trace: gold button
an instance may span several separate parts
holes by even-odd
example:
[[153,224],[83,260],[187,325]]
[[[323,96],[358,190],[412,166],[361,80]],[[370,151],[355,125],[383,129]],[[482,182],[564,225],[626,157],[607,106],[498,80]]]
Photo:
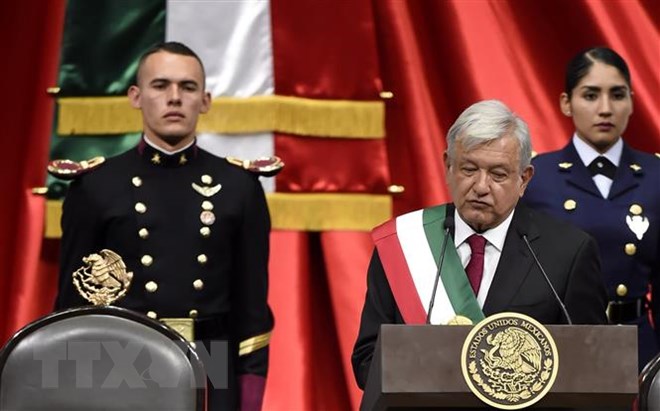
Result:
[[140,238],[145,239],[147,239],[149,236],[149,231],[145,228],[141,228],[138,233]]
[[143,255],[141,258],[141,264],[147,267],[153,264],[153,258],[149,255]]
[[630,256],[632,256],[636,254],[636,245],[632,243],[626,243],[624,247],[625,253]]
[[210,228],[205,226],[205,227],[200,228],[200,234],[204,237],[209,237],[211,233],[211,232]]
[[206,200],[202,202],[202,209],[206,211],[210,211],[214,209],[213,203],[207,200]]
[[574,210],[577,206],[577,204],[575,200],[569,199],[564,202],[564,206],[565,210],[570,211]]
[[634,215],[641,215],[643,211],[642,207],[640,205],[636,204],[632,204],[629,209],[630,213]]
[[208,259],[206,255],[204,254],[200,254],[199,256],[198,254],[197,261],[202,265],[207,263]]
[[198,311],[195,309],[193,309],[189,311],[189,317],[192,318],[197,318],[198,315]]
[[147,292],[152,293],[156,291],[157,291],[158,287],[157,283],[153,281],[150,281],[145,284],[145,288]]
[[619,284],[616,289],[616,292],[617,296],[622,297],[626,296],[628,292],[628,291],[627,287],[623,284]]
[[142,185],[142,181],[140,177],[136,176],[132,178],[132,184],[136,187],[140,187]]
[[148,317],[153,319],[157,319],[157,315],[156,312],[152,311],[148,311],[147,314]]
[[201,180],[203,184],[211,184],[213,180],[211,176],[209,175],[202,175]]
[[193,283],[193,285],[194,289],[198,291],[202,290],[204,286],[204,282],[200,279],[196,279]]
[[135,211],[141,214],[145,213],[147,209],[146,205],[143,203],[139,202],[135,204]]

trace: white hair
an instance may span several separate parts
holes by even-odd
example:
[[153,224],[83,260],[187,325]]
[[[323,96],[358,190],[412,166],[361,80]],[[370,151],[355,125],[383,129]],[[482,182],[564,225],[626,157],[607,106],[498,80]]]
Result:
[[503,103],[497,100],[486,100],[475,103],[463,111],[447,133],[447,154],[449,159],[453,159],[456,141],[460,140],[465,149],[471,149],[478,145],[487,143],[490,141],[512,135],[518,140],[520,148],[520,171],[524,170],[531,163],[531,141],[528,127],[526,123]]

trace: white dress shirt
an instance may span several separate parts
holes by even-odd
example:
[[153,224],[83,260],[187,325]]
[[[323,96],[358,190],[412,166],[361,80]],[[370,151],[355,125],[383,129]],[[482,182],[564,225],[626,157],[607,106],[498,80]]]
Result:
[[[619,138],[615,144],[603,154],[599,153],[593,148],[578,137],[577,134],[574,133],[572,141],[580,158],[587,168],[597,157],[602,155],[612,162],[615,166],[619,167],[620,159],[622,154],[623,144],[622,138]],[[613,180],[601,174],[598,174],[592,177],[592,178],[603,198],[607,198],[613,182]]]
[[483,275],[477,297],[478,304],[482,309],[493,280],[501,255],[507,232],[511,223],[515,208],[506,219],[501,224],[482,233],[475,232],[460,216],[455,209],[454,216],[455,225],[454,242],[463,267],[465,268],[469,262],[471,255],[471,249],[466,240],[473,234],[479,234],[487,239],[484,256],[484,266]]

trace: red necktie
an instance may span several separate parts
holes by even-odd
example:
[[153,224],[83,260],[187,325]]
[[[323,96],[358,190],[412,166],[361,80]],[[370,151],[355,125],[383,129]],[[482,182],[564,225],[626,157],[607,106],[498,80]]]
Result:
[[466,239],[471,249],[471,257],[466,269],[466,273],[475,294],[478,295],[483,274],[484,260],[484,255],[486,240],[483,236],[475,234]]

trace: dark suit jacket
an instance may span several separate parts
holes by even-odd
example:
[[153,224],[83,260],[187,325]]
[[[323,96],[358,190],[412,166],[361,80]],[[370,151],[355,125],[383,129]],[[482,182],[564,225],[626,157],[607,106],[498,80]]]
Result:
[[[566,321],[557,302],[522,239],[525,233],[559,296],[563,300],[574,324],[606,324],[606,295],[601,276],[597,245],[593,239],[581,230],[518,204],[507,234],[501,257],[483,309],[485,316],[505,311],[521,313],[532,317],[544,324],[564,324]],[[352,356],[353,368],[357,383],[361,388],[365,386],[377,337],[382,324],[400,324],[404,322],[390,288],[378,253],[374,251],[367,275],[368,285],[359,333]],[[453,214],[454,207],[447,207],[447,212]]]

